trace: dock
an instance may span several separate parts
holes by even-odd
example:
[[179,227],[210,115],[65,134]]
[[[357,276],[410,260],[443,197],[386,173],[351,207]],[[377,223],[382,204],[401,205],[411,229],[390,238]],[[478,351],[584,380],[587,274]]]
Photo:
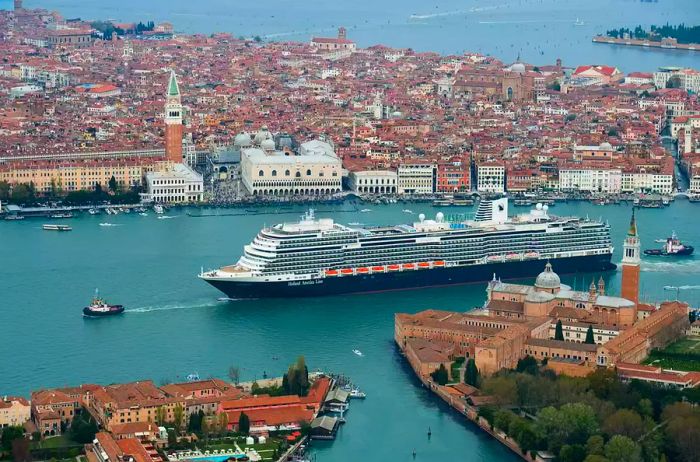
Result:
[[593,43],[600,43],[616,45],[635,46],[649,48],[655,48],[692,51],[700,51],[700,44],[696,43],[682,44],[672,40],[666,40],[656,41],[627,38],[616,38],[599,35],[592,38]]

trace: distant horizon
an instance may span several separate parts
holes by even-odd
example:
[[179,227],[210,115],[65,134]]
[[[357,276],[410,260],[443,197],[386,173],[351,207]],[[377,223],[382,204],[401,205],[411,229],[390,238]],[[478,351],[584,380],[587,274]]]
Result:
[[[311,0],[290,8],[289,0],[261,0],[253,5],[232,5],[226,0],[208,0],[194,4],[183,0],[155,0],[145,3],[135,0],[95,3],[85,0],[24,0],[24,7],[57,10],[66,18],[80,18],[84,20],[112,20],[122,22],[171,22],[177,34],[200,34],[229,33],[236,37],[252,38],[258,36],[265,41],[306,42],[314,36],[334,36],[338,26],[347,27],[349,37],[363,48],[375,45],[384,45],[393,48],[409,48],[418,52],[434,52],[443,55],[461,55],[467,52],[493,56],[506,63],[515,61],[518,56],[525,62],[535,65],[550,64],[561,58],[566,67],[588,64],[604,64],[617,67],[626,72],[655,70],[659,67],[672,66],[700,68],[700,52],[651,49],[592,43],[592,38],[613,28],[673,24],[700,24],[700,8],[693,8],[695,0],[670,0],[664,3],[633,2],[622,0],[593,0],[586,2],[571,0],[520,0],[495,4],[489,0],[446,0],[432,7],[419,0],[387,0],[378,5],[368,0],[358,0],[350,7],[341,8],[318,0]],[[0,0],[0,6],[12,7],[12,0]],[[600,15],[601,8],[609,9],[609,14]]]

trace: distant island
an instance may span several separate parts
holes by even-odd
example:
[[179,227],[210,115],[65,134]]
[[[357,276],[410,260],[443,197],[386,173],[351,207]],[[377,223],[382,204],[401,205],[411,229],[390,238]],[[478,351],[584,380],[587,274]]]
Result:
[[606,36],[617,39],[628,39],[645,40],[655,42],[660,42],[666,38],[674,39],[680,44],[687,44],[700,43],[700,26],[686,26],[682,24],[675,26],[667,24],[662,26],[658,26],[652,25],[649,30],[645,30],[642,26],[638,26],[633,29],[625,28],[613,29],[606,32]]

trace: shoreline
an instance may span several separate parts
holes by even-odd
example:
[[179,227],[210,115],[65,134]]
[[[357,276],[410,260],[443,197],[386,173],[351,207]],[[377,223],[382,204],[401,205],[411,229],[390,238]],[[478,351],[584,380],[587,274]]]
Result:
[[511,440],[506,435],[502,435],[490,428],[489,424],[483,417],[479,417],[477,409],[470,405],[462,402],[458,397],[442,390],[443,386],[435,384],[429,377],[425,377],[420,374],[406,357],[405,353],[398,342],[394,342],[406,366],[407,364],[413,372],[415,377],[421,382],[422,386],[430,391],[435,396],[439,398],[452,409],[464,417],[471,423],[522,459],[531,462],[535,460],[527,455],[523,454],[516,442]]
[[598,35],[592,38],[592,43],[600,43],[613,45],[632,46],[647,48],[654,48],[666,50],[700,51],[700,44],[696,43],[685,44],[677,43],[668,43],[661,41],[655,41],[635,39],[623,39]]

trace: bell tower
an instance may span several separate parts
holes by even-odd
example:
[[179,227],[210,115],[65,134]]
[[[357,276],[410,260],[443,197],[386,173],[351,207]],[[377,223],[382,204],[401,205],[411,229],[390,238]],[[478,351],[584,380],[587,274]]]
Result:
[[183,163],[183,153],[182,142],[183,134],[181,97],[179,87],[175,73],[171,71],[166,95],[165,114],[165,152],[167,160],[174,163]]
[[640,254],[640,250],[641,244],[638,236],[635,215],[633,210],[630,225],[623,247],[622,272],[622,285],[621,296],[626,299],[633,301],[637,304],[639,303]]

